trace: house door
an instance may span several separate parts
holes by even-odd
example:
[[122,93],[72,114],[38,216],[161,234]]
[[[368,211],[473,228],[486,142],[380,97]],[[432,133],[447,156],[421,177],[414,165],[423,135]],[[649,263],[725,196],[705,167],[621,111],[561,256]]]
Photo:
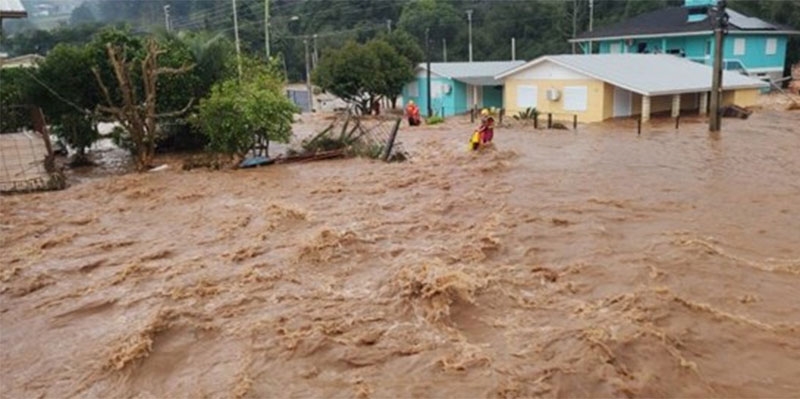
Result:
[[621,117],[630,116],[632,112],[632,94],[630,91],[615,87],[614,90],[613,117]]

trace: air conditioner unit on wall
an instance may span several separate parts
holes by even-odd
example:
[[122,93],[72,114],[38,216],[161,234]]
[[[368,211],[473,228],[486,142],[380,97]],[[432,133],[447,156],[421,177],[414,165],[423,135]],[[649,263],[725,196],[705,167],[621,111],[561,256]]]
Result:
[[558,101],[560,97],[560,93],[558,89],[553,88],[549,88],[546,92],[546,96],[549,101]]

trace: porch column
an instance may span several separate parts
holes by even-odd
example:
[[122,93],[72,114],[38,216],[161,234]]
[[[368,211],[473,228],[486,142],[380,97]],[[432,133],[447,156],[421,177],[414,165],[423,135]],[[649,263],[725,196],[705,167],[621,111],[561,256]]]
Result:
[[699,114],[704,116],[707,112],[708,104],[708,92],[701,92],[700,95]]
[[642,96],[641,113],[641,118],[643,122],[646,122],[650,120],[651,106],[651,100],[650,96]]
[[679,94],[674,94],[672,98],[672,103],[671,116],[674,118],[679,116],[680,114],[680,101],[681,95]]

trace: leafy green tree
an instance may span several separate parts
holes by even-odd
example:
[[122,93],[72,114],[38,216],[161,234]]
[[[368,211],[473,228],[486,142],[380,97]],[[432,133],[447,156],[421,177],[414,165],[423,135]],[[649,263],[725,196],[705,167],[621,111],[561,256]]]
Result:
[[258,143],[264,143],[268,145],[269,141],[288,142],[291,137],[291,123],[298,108],[282,94],[283,79],[278,66],[272,63],[267,66],[257,65],[256,61],[249,60],[245,62],[242,80],[232,76],[214,85],[208,98],[201,100],[194,122],[209,139],[208,149],[212,151],[236,156],[242,158]]
[[0,68],[0,133],[14,132],[26,127],[30,128],[32,120],[29,115],[29,111],[24,105],[31,103],[32,83],[29,74],[32,72],[19,68]]
[[96,21],[96,19],[90,5],[84,2],[79,6],[73,10],[70,16],[70,24],[74,25],[78,25],[87,23],[91,23]]
[[[191,90],[186,90],[187,85],[196,82],[196,77],[186,73],[194,67],[188,49],[180,47],[178,41],[172,40],[160,41],[153,37],[147,39],[145,46],[139,39],[118,31],[106,31],[101,33],[90,48],[97,62],[92,71],[103,96],[103,101],[97,105],[97,110],[107,117],[116,121],[124,128],[132,143],[138,171],[142,171],[150,167],[153,159],[163,123],[167,123],[184,114],[191,106],[193,101]],[[186,105],[178,105],[179,101],[188,98]],[[107,58],[101,57],[104,48]]]
[[450,4],[440,0],[420,0],[410,2],[406,4],[399,19],[398,26],[418,39],[424,48],[425,32],[429,28],[429,39],[439,41],[445,39],[452,44],[461,27],[466,26],[465,15]]
[[375,93],[369,93],[375,86],[374,81],[379,63],[374,53],[364,46],[350,41],[343,48],[330,52],[323,56],[312,77],[314,83],[323,89],[356,106],[363,113],[369,113],[371,103],[374,98]]
[[329,53],[323,57],[313,75],[313,81],[322,88],[332,93],[357,107],[363,113],[369,113],[372,104],[383,96],[394,100],[401,94],[403,86],[413,79],[413,73],[412,64],[395,50],[390,44],[383,40],[374,39],[363,45],[351,42],[340,49]]
[[382,34],[378,36],[378,38],[384,40],[389,44],[402,56],[406,59],[412,68],[416,67],[420,63],[426,58],[423,50],[415,38],[410,34],[403,30],[397,29],[388,34]]
[[89,48],[60,44],[51,51],[35,72],[37,83],[33,90],[37,105],[41,106],[45,115],[53,126],[53,131],[76,151],[73,164],[87,164],[86,151],[99,136],[91,114],[100,97],[96,84],[89,72],[94,64]]
[[[412,65],[409,60],[398,53],[390,44],[383,40],[378,39],[374,39],[366,44],[366,49],[377,61],[377,67],[369,80],[368,87],[369,93],[377,95],[384,96],[392,102],[392,108],[396,107],[396,100],[402,92],[403,87],[414,78]],[[375,101],[375,97],[371,100]]]

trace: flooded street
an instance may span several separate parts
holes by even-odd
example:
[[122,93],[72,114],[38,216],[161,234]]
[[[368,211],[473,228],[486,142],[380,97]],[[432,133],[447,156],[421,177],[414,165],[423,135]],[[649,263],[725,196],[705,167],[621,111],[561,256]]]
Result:
[[721,137],[709,137],[706,125],[689,119],[676,131],[671,120],[653,124],[637,136],[632,121],[582,126],[577,132],[511,127],[497,129],[494,150],[466,152],[470,126],[466,120],[417,129],[403,127],[398,138],[411,155],[410,162],[388,164],[362,159],[336,160],[235,171],[180,170],[85,179],[61,192],[0,197],[0,358],[3,398],[117,397],[134,398],[349,398],[714,397],[797,397],[800,384],[800,112],[762,110],[747,120],[724,119]]

